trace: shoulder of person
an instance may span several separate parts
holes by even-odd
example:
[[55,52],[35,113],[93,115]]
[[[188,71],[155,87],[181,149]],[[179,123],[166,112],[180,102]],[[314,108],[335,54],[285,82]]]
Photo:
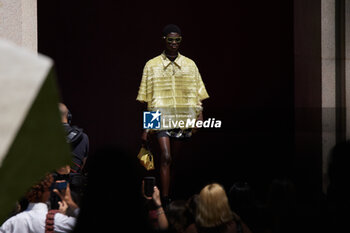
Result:
[[77,221],[75,217],[68,216],[60,213],[56,213],[54,219],[55,232],[71,232],[74,228],[75,224],[76,226],[76,221]]
[[192,59],[185,56],[181,54],[181,64],[185,66],[190,67],[197,69],[198,69],[196,64]]
[[237,223],[237,222],[233,220],[234,221],[230,221],[225,224],[229,229],[233,229],[236,230],[238,224]]
[[192,224],[191,224],[185,229],[184,233],[197,233],[198,232],[197,229],[196,225],[194,223]]
[[[234,221],[231,221],[227,223],[226,222],[227,229],[228,227],[228,232],[236,232],[251,233],[250,229],[249,228],[242,220],[237,221],[233,220]],[[240,229],[242,230],[239,230]]]
[[252,232],[249,227],[244,223],[246,222],[241,221],[242,227],[242,229],[243,233],[252,233]]
[[60,213],[56,213],[54,219],[55,217],[55,224],[64,223],[67,221],[71,221],[75,222],[76,221],[76,217],[70,216]]
[[29,218],[28,217],[26,214],[26,211],[23,212],[19,213],[18,214],[13,216],[8,219],[1,225],[0,226],[0,233],[5,232],[3,233],[10,232],[11,232],[13,228],[16,225],[18,227],[26,225],[27,222],[24,220]]
[[82,134],[83,140],[88,141],[89,141],[89,138],[87,134],[83,132]]
[[161,58],[162,55],[159,55],[147,61],[145,66],[148,67],[161,64],[162,60],[162,56]]

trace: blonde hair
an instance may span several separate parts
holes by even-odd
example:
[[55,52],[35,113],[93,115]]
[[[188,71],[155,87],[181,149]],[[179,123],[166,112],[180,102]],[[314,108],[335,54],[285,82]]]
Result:
[[199,226],[206,227],[212,227],[220,225],[228,222],[234,219],[237,215],[232,212],[229,205],[227,196],[223,187],[215,182],[204,187],[200,192],[198,202],[196,214],[196,221]]

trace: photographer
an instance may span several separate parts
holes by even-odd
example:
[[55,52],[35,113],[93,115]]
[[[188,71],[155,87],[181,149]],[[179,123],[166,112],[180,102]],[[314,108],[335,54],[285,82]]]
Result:
[[39,183],[31,187],[26,196],[29,202],[28,208],[24,211],[8,219],[0,228],[0,233],[20,233],[43,232],[72,232],[76,222],[76,217],[69,217],[65,214],[68,208],[72,209],[74,213],[78,213],[79,211],[78,207],[71,197],[70,193],[69,184],[65,190],[60,192],[56,188],[54,191],[61,199],[58,210],[49,210],[47,203],[49,199],[51,190],[53,186],[53,178],[51,174],[44,177]]
[[[59,209],[62,214],[66,214],[67,212],[67,210],[71,210],[73,216],[76,217],[78,216],[79,212],[79,207],[73,199],[71,195],[71,191],[70,188],[69,183],[66,183],[66,188],[64,189],[54,189],[53,192],[54,192],[60,197],[61,201],[60,203],[59,201],[60,208],[61,209]],[[58,184],[63,181],[56,181]]]
[[65,104],[59,102],[59,109],[61,116],[61,121],[63,125],[64,129],[66,133],[66,138],[67,142],[71,145],[72,149],[73,158],[72,159],[73,164],[71,167],[71,173],[75,173],[80,174],[84,173],[84,169],[88,155],[89,151],[89,139],[86,133],[83,132],[83,129],[71,125],[72,117],[71,113]]
[[[59,203],[62,199],[60,195],[56,192],[65,192],[69,185],[69,197],[78,207],[81,201],[80,198],[81,197],[71,190],[71,177],[70,172],[71,170],[69,165],[65,166],[58,169],[53,173],[52,174],[54,181],[52,188],[50,199],[50,205],[51,209],[59,209]],[[72,211],[75,209],[69,208],[67,214],[67,215],[72,216],[76,216],[76,214]]]
[[61,116],[61,120],[64,129],[66,133],[66,141],[70,144],[72,151],[72,163],[67,174],[69,174],[69,179],[66,180],[70,183],[70,188],[74,199],[78,204],[80,203],[86,187],[87,183],[87,170],[85,167],[87,161],[89,150],[89,139],[86,133],[83,132],[83,129],[71,125],[72,119],[72,115],[66,105],[60,102],[58,106]]

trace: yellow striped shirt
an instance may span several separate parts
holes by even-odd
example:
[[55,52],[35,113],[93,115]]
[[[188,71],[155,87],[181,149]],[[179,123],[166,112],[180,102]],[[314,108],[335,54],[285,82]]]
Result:
[[[201,110],[202,110],[201,101],[209,97],[197,67],[194,61],[180,54],[177,57],[173,62],[167,58],[163,51],[162,54],[148,61],[144,67],[143,74],[137,98],[138,101],[147,102],[148,110],[153,111],[159,110],[162,114],[161,117],[162,121],[185,121],[188,119],[196,119]],[[166,129],[177,128],[187,128],[185,127],[167,127]],[[160,129],[165,129],[164,127]]]

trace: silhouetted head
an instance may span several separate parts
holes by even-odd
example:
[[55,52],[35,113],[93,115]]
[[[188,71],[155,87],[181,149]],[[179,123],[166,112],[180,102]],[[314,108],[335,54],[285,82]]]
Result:
[[250,208],[255,204],[254,197],[252,189],[248,183],[246,182],[235,182],[231,187],[228,193],[229,202],[230,202],[231,209],[235,211],[239,214],[239,211],[246,208]]
[[204,227],[215,227],[233,220],[233,214],[230,208],[225,190],[222,186],[216,183],[212,183],[204,187],[201,191],[199,195],[197,210],[196,217],[196,221],[199,226]]
[[169,227],[171,232],[184,232],[186,228],[190,225],[192,219],[187,206],[186,201],[181,200],[177,200],[170,203],[168,207],[167,214],[167,218],[169,222],[170,227]]

